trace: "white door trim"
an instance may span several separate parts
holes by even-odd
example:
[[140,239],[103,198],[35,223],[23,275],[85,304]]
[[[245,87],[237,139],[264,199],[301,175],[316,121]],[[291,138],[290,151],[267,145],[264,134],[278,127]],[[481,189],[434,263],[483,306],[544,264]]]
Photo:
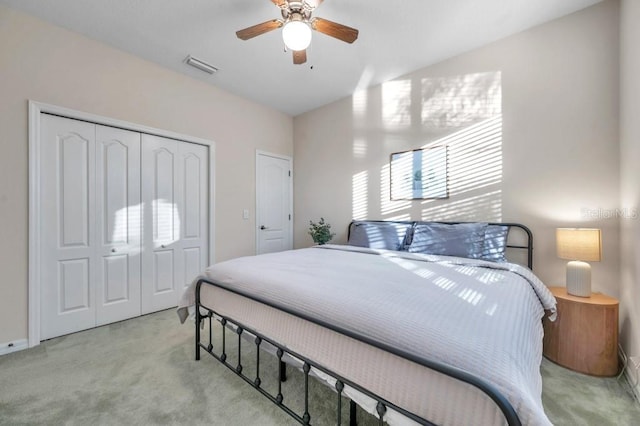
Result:
[[40,251],[41,245],[39,229],[39,224],[43,213],[39,207],[40,193],[40,150],[41,114],[46,113],[118,128],[209,146],[209,209],[208,214],[209,224],[209,263],[214,264],[215,236],[214,225],[215,187],[215,142],[210,140],[186,135],[75,110],[45,103],[29,100],[29,197],[28,254],[29,258],[28,267],[28,347],[38,346],[40,342],[40,290],[41,286],[40,261]]
[[259,200],[258,187],[259,189],[258,180],[258,158],[260,155],[272,157],[288,161],[291,169],[291,178],[289,181],[289,203],[291,219],[289,222],[290,248],[293,248],[293,223],[294,219],[293,214],[293,157],[272,153],[261,150],[256,150],[255,165],[255,178],[256,180],[255,185],[256,197],[254,218],[255,222],[254,230],[255,234],[255,251],[258,255],[259,245],[259,231],[258,214]]

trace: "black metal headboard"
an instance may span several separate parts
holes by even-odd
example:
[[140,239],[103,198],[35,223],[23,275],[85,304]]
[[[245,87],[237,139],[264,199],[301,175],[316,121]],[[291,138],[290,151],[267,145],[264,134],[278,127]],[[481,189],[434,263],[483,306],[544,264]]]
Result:
[[[533,268],[533,236],[531,230],[524,225],[516,223],[490,223],[487,225],[504,226],[509,226],[509,231],[507,235],[507,248],[522,250],[526,250],[527,254],[527,267],[532,270]],[[416,224],[425,223],[432,223],[447,224],[451,225],[455,224],[472,223],[479,223],[477,222],[460,222],[438,221],[396,221],[374,220],[353,220],[349,225],[347,239],[350,238],[352,226],[357,223],[388,223],[407,224],[413,226]],[[512,228],[517,228],[524,232],[525,242],[521,243],[509,243],[509,237]]]

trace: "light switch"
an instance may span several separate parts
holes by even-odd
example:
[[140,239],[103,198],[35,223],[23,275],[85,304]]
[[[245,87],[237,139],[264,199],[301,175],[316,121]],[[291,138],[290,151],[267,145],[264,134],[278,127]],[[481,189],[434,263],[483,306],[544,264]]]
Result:
[[243,218],[244,220],[248,220],[249,218],[249,211],[248,209],[244,209],[243,212]]

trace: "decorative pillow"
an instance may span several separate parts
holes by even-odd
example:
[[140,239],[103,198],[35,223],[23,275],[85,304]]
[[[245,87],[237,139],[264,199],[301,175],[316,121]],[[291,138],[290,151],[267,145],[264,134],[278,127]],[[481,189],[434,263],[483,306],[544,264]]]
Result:
[[348,242],[349,245],[377,249],[398,250],[402,249],[407,232],[412,225],[408,223],[360,222],[355,222],[352,226]]
[[413,237],[411,244],[408,248],[408,252],[462,257],[467,258],[481,258],[483,251],[483,244],[485,236],[486,223],[473,223],[451,224],[429,223],[419,223],[414,226]]
[[495,225],[487,225],[485,232],[484,246],[480,258],[491,261],[500,262],[506,262],[505,252],[507,243],[507,237],[509,230],[509,226]]

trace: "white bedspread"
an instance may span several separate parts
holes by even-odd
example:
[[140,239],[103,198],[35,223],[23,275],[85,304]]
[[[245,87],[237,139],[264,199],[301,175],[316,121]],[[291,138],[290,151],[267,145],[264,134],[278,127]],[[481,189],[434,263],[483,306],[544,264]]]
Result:
[[[542,408],[540,365],[542,354],[542,319],[545,309],[555,312],[555,299],[545,285],[528,269],[515,264],[371,249],[348,246],[327,245],[310,248],[235,259],[210,266],[203,276],[219,283],[258,296],[276,304],[330,323],[423,358],[431,359],[455,366],[483,378],[497,387],[509,399],[524,425],[551,425]],[[196,279],[182,297],[178,312],[182,322],[186,317],[187,308],[195,303],[195,287]]]

